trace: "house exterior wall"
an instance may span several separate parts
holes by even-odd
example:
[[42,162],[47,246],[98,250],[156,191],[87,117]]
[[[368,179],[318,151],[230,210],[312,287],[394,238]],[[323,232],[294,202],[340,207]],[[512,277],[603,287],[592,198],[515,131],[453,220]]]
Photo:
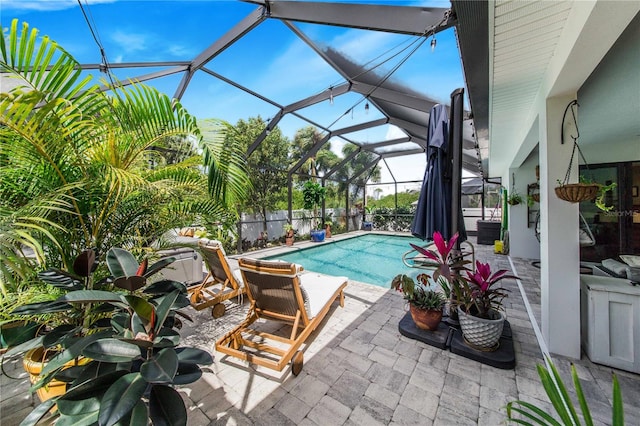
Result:
[[[552,59],[547,68],[535,101],[531,106],[529,116],[521,120],[520,136],[509,140],[494,140],[491,134],[491,152],[501,152],[511,158],[500,157],[497,162],[489,161],[491,174],[501,176],[505,182],[509,181],[511,171],[515,172],[517,185],[523,184],[530,171],[528,160],[537,145],[539,151],[541,195],[542,235],[540,246],[542,305],[542,331],[550,352],[576,358],[580,357],[578,206],[559,200],[554,193],[555,181],[564,177],[570,157],[571,144],[560,145],[560,129],[564,108],[572,100],[577,98],[581,106],[578,116],[582,140],[589,125],[581,125],[587,121],[597,129],[600,136],[582,146],[588,159],[594,157],[593,163],[639,159],[640,155],[640,143],[635,137],[615,137],[616,108],[636,108],[635,98],[640,101],[640,90],[635,53],[639,52],[637,32],[633,30],[640,8],[638,2],[574,1]],[[511,255],[535,253],[535,242],[528,241],[525,216],[512,214],[510,226]],[[609,107],[609,121],[596,111],[613,97],[621,103],[612,102]],[[577,163],[573,164],[572,181],[577,181]],[[626,45],[616,48],[615,44],[619,36]],[[612,85],[613,80],[623,80],[623,85]]]
[[[515,175],[515,188],[524,199],[522,204],[515,206],[509,206],[509,223],[510,255],[516,257],[530,259],[540,259],[540,244],[536,238],[534,230],[535,224],[530,224],[531,221],[535,221],[535,210],[539,210],[540,206],[537,202],[529,208],[526,201],[528,183],[529,184],[536,182],[535,167],[539,162],[537,151],[519,167],[511,170],[510,177]],[[511,187],[511,181],[508,186]]]

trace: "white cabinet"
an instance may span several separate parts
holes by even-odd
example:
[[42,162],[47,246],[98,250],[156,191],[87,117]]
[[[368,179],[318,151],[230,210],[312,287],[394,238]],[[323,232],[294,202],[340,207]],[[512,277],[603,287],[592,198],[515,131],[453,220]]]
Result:
[[601,276],[581,275],[581,307],[582,341],[583,347],[588,357],[593,362],[640,374],[640,286],[632,286],[628,280]]

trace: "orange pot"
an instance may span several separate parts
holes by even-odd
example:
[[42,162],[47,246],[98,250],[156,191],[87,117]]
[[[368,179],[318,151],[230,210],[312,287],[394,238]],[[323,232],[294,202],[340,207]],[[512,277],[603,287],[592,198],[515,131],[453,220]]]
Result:
[[413,320],[418,328],[431,331],[436,330],[442,318],[443,314],[442,309],[438,310],[427,310],[420,308],[413,306],[415,305],[410,304],[410,312]]

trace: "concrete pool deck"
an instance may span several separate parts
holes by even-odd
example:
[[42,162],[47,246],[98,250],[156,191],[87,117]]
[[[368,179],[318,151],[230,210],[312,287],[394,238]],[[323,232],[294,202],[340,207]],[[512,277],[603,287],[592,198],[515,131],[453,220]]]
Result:
[[[293,376],[288,367],[279,373],[215,353],[214,341],[243,319],[248,304],[229,303],[227,313],[222,318],[212,319],[209,310],[197,312],[189,307],[187,313],[194,318],[194,324],[186,324],[182,331],[183,343],[211,351],[215,360],[198,382],[180,388],[189,412],[189,425],[382,425],[386,424],[445,425],[499,425],[506,417],[504,406],[509,400],[522,399],[551,409],[534,368],[543,360],[535,332],[515,279],[504,282],[511,294],[504,304],[508,319],[512,325],[516,355],[516,369],[500,370],[402,336],[398,331],[398,323],[405,314],[406,305],[400,294],[381,287],[351,281],[347,287],[344,308],[334,305],[322,324],[310,337],[304,350],[304,368],[299,376]],[[611,368],[597,365],[584,358],[578,361],[554,356],[554,360],[562,375],[567,379],[571,361],[576,363],[596,425],[611,424]],[[36,404],[36,397],[28,394],[28,383],[19,359],[5,364],[5,372],[19,379],[11,379],[3,374],[0,380],[0,425],[18,425]],[[494,254],[492,246],[476,245],[477,258],[491,263],[493,268],[511,269],[511,260],[521,281],[534,315],[539,318],[540,306],[539,270],[530,265],[530,261]],[[616,370],[623,392],[627,424],[636,424],[640,416],[640,375]],[[247,256],[269,256],[315,243],[296,242],[295,246],[248,253]]]

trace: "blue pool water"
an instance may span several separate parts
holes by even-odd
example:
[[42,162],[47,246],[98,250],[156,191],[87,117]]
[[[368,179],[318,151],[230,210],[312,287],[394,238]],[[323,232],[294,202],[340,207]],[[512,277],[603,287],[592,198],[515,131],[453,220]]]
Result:
[[307,270],[331,275],[346,276],[350,279],[388,288],[393,278],[398,274],[404,273],[413,277],[423,271],[405,266],[402,261],[402,255],[411,249],[410,244],[424,245],[424,241],[414,237],[373,234],[367,234],[360,236],[346,239],[300,250],[293,252],[270,257],[267,259],[277,259],[300,264]]

